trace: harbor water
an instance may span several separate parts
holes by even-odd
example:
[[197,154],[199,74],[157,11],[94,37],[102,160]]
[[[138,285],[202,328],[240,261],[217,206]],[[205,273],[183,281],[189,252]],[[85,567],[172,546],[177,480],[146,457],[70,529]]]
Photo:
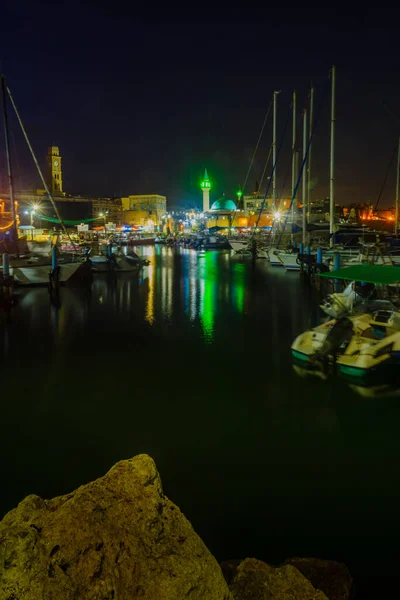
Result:
[[336,377],[310,377],[292,364],[290,346],[296,335],[321,320],[318,292],[296,274],[269,267],[267,261],[241,258],[229,251],[198,251],[158,246],[137,248],[151,263],[139,274],[123,274],[117,277],[96,276],[91,291],[62,288],[59,307],[50,303],[47,289],[19,291],[16,305],[9,314],[1,313],[0,348],[2,355],[2,423],[0,441],[0,517],[31,492],[47,498],[66,493],[106,472],[116,461],[148,452],[155,460],[162,477],[165,493],[179,506],[218,560],[254,556],[274,563],[295,555],[343,560],[352,570],[365,599],[379,578],[387,576],[388,566],[397,559],[392,544],[400,532],[399,518],[400,400],[396,388],[383,383],[372,390],[353,386]]

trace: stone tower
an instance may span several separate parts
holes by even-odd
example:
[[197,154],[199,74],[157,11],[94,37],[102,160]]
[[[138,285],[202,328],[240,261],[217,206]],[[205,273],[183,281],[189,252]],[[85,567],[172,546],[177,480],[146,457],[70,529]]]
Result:
[[55,146],[48,147],[48,152],[46,161],[47,167],[47,184],[51,192],[57,195],[59,193],[60,195],[63,191],[62,169],[61,164],[62,158],[59,152],[59,147]]
[[210,198],[209,200],[211,184],[208,176],[207,169],[205,169],[203,180],[201,183],[201,187],[203,194],[203,212],[205,212],[209,210],[210,206]]

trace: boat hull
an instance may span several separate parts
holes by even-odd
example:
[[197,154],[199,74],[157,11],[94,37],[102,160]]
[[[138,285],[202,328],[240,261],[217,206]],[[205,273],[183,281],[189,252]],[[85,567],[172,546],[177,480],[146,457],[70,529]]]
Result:
[[[10,273],[13,277],[15,282],[18,286],[24,286],[28,287],[35,286],[46,286],[49,282],[49,274],[51,269],[51,265],[40,265],[42,266],[10,267]],[[72,283],[75,278],[75,280],[80,279],[79,275],[79,271],[83,269],[86,273],[87,267],[85,267],[85,263],[79,263],[74,263],[60,264],[60,282],[63,286]]]
[[148,238],[131,239],[128,241],[128,245],[130,246],[149,245],[154,245],[156,237],[150,237]]

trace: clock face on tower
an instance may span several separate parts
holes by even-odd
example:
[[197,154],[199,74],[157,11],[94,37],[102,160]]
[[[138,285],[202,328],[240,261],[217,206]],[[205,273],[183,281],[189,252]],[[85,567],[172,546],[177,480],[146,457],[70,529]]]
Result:
[[57,167],[58,167],[59,164],[58,161],[54,161],[54,166]]

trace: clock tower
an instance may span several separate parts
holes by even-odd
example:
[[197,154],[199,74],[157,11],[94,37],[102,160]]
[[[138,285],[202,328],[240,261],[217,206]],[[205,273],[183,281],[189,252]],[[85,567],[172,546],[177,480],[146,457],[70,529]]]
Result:
[[48,152],[46,161],[47,167],[47,183],[51,192],[55,194],[62,194],[63,190],[62,171],[61,163],[62,159],[59,152],[59,147],[55,146],[48,147]]

